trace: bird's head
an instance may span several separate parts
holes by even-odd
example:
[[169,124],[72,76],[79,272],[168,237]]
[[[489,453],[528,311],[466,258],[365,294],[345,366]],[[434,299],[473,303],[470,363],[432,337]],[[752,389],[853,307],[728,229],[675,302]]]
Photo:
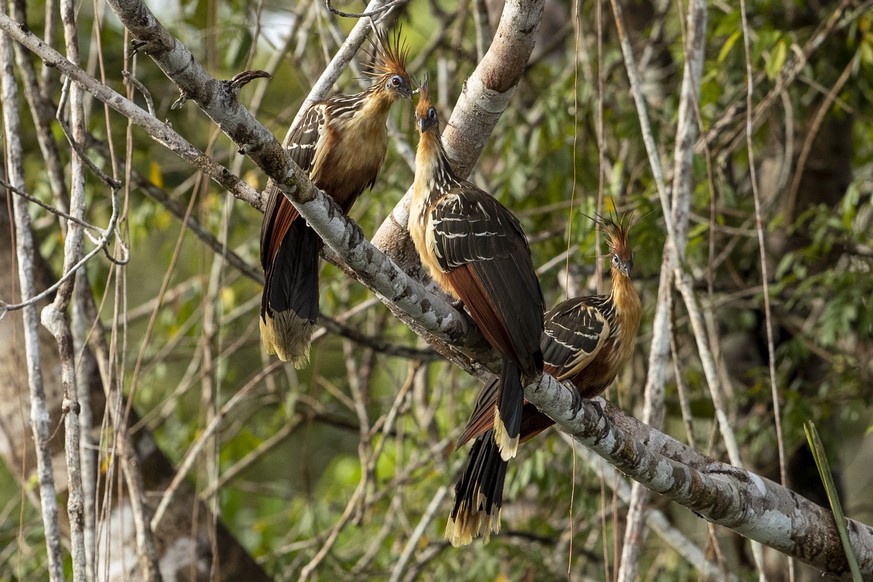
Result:
[[431,104],[429,96],[429,84],[426,74],[418,90],[419,96],[417,105],[415,111],[415,118],[418,131],[423,134],[433,129],[437,134],[439,131],[439,119],[435,107]]
[[401,40],[401,30],[399,26],[391,35],[384,31],[377,29],[375,35],[373,57],[371,64],[367,70],[367,74],[373,79],[373,90],[384,93],[393,101],[403,98],[412,99],[412,85],[409,75],[406,70],[406,64],[408,57],[408,46]]
[[630,278],[633,266],[634,254],[629,244],[629,233],[634,221],[631,213],[625,213],[621,215],[614,214],[612,217],[598,216],[596,220],[600,227],[607,235],[611,258],[611,268],[626,277]]

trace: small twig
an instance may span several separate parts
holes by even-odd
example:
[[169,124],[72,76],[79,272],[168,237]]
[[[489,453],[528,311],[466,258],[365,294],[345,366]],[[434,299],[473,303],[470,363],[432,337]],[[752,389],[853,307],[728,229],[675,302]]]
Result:
[[382,14],[399,5],[405,4],[409,0],[394,0],[378,8],[361,13],[354,13],[342,11],[333,7],[330,0],[324,0],[324,3],[327,9],[332,13],[339,16],[347,18],[371,18]]
[[321,315],[317,321],[323,328],[332,333],[351,340],[376,352],[392,356],[423,361],[433,361],[441,359],[440,355],[433,350],[428,348],[423,349],[392,344],[374,336],[368,336],[348,326],[333,318]]
[[125,70],[121,71],[126,83],[128,83],[141,93],[146,101],[147,110],[151,116],[156,116],[155,109],[151,93],[133,74],[130,70]]
[[49,212],[76,224],[86,229],[94,231],[103,234],[106,232],[101,229],[60,209],[54,207],[44,202],[22,190],[13,186],[0,177],[0,186],[13,193],[25,199],[29,202],[37,205]]
[[287,421],[274,433],[250,451],[242,458],[222,473],[218,480],[208,485],[201,494],[203,498],[208,498],[215,494],[223,487],[268,453],[272,451],[297,429],[303,425],[300,420],[304,415],[298,414]]
[[364,481],[361,480],[346,505],[345,509],[339,519],[333,527],[317,553],[304,567],[300,572],[299,578],[299,582],[304,582],[310,578],[318,566],[324,559],[333,547],[340,533],[351,520],[365,492]]
[[677,392],[683,424],[686,434],[686,438],[689,446],[695,446],[693,426],[693,416],[689,401],[688,388],[679,368],[680,356],[675,333],[671,333],[671,349],[674,373],[677,386]]
[[[850,60],[818,109],[812,121],[806,137],[801,148],[788,194],[788,201],[785,213],[786,219],[793,222],[798,190],[804,175],[805,167],[812,149],[812,144],[825,117],[830,110],[838,95],[849,78],[861,54],[857,52]],[[791,158],[786,156],[786,164],[790,165]]]
[[405,516],[403,510],[405,506],[402,486],[393,489],[394,494],[391,499],[389,508],[385,513],[382,525],[377,534],[368,536],[367,547],[349,570],[349,579],[356,580],[366,578],[373,570],[372,565],[375,558],[381,553],[383,549],[392,544],[388,541],[389,536],[396,537],[399,523]]
[[389,582],[398,582],[409,559],[418,546],[419,541],[424,534],[425,530],[433,519],[443,500],[446,496],[449,490],[444,484],[437,490],[432,499],[406,543],[400,556],[397,560],[392,570]]

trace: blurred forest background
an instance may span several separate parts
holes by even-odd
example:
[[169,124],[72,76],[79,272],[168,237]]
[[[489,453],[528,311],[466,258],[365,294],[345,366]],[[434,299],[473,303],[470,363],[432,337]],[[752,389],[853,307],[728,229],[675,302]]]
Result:
[[[222,553],[222,574],[251,559],[275,579],[376,580],[559,580],[610,579],[616,574],[625,524],[627,484],[554,430],[522,447],[508,474],[502,531],[489,542],[453,550],[441,536],[465,452],[452,451],[480,382],[442,359],[359,284],[330,264],[321,271],[321,310],[329,319],[313,344],[311,365],[298,371],[262,353],[257,322],[261,288],[257,246],[261,215],[96,100],[86,100],[89,159],[122,182],[119,235],[130,255],[123,266],[98,253],[78,280],[75,324],[92,351],[109,359],[112,377],[132,407],[133,445],[143,457],[145,498],[153,509],[183,461],[187,470],[176,499],[188,500],[182,512],[216,549],[231,535],[241,554]],[[871,420],[873,363],[873,14],[870,1],[758,1],[747,5],[755,124],[751,156],[746,141],[746,60],[739,2],[709,2],[685,269],[692,275],[717,361],[722,397],[747,469],[780,480],[753,184],[760,195],[772,316],[775,374],[789,487],[826,505],[801,425],[815,420],[828,451],[847,516],[873,523]],[[643,217],[633,231],[634,279],[645,309],[634,357],[606,397],[633,415],[641,412],[664,241],[664,223],[609,4],[548,0],[531,62],[471,177],[519,215],[528,233],[548,306],[572,295],[605,290],[602,241],[586,216],[612,204]],[[158,18],[220,80],[247,69],[267,69],[274,76],[243,88],[240,99],[280,140],[306,95],[356,20],[335,15],[321,2],[163,1],[147,2]],[[48,567],[32,449],[20,311],[0,319],[2,405],[0,409],[0,580],[47,579]],[[129,38],[106,3],[97,0],[76,6],[82,67],[122,94],[127,91],[121,71],[129,69],[152,96],[155,116],[261,191],[267,180],[192,102],[173,109],[180,92],[144,54],[130,61]],[[386,21],[402,23],[415,77],[429,73],[444,121],[490,40],[501,9],[499,0],[412,0],[399,2]],[[670,168],[684,63],[685,2],[620,0],[661,159]],[[677,299],[670,317],[673,361],[666,386],[664,431],[715,458],[728,460],[684,305]],[[410,103],[399,103],[390,116],[392,139],[381,178],[350,214],[371,237],[412,183],[415,136]],[[756,577],[748,541],[656,496],[649,506],[667,518],[663,524],[741,580]],[[63,194],[36,133],[31,101],[20,94],[26,192],[50,206],[63,207]],[[32,202],[29,206],[37,253],[37,288],[42,291],[63,271],[63,234],[57,216]],[[639,580],[680,580],[702,576],[658,530],[642,541]],[[122,439],[101,396],[92,401],[100,478],[114,484]],[[63,506],[63,435],[58,396],[57,345],[46,335],[41,364],[50,402],[57,399],[51,421],[55,468]],[[8,190],[0,215],[0,300],[20,301],[10,220],[13,195]],[[64,51],[56,3],[10,1],[8,11],[42,37],[52,14],[51,44]],[[111,213],[111,190],[88,172],[86,221],[106,226]],[[43,89],[50,118],[62,97],[61,75],[31,55],[24,57]],[[61,169],[70,162],[70,149],[57,122],[50,125]],[[127,480],[102,490],[97,506],[104,510],[127,492]],[[353,93],[365,84],[356,63],[334,88]],[[785,559],[767,552],[768,579],[786,578]],[[131,536],[133,516],[108,535]],[[15,71],[24,90],[27,66],[18,57]],[[77,350],[82,379],[93,361]],[[363,3],[341,3],[341,10],[363,11]],[[194,555],[201,550],[181,545],[175,551]]]

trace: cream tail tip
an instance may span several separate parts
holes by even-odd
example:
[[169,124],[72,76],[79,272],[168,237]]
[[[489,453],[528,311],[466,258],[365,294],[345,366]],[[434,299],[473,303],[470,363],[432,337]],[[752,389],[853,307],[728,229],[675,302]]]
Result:
[[495,414],[493,427],[494,429],[494,440],[500,452],[502,460],[507,462],[516,456],[520,440],[519,435],[513,438],[509,437],[504,424],[500,416],[499,411],[495,407]]
[[291,361],[296,369],[301,369],[309,365],[310,357],[310,340],[315,327],[315,323],[298,317],[291,311],[273,313],[275,317],[268,315],[259,319],[262,342],[268,355],[275,354],[281,361]]
[[470,544],[475,537],[483,536],[484,543],[488,543],[492,533],[497,534],[500,530],[500,509],[498,508],[496,513],[486,514],[481,510],[474,514],[467,513],[462,508],[454,518],[450,517],[447,523],[445,531],[445,538],[455,547],[462,547]]

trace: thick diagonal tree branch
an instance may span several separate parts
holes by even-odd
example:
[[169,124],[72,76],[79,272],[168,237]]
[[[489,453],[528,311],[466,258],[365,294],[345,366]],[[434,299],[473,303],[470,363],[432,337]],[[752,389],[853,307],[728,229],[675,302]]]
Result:
[[[600,398],[574,403],[575,389],[562,385],[545,374],[539,383],[527,386],[525,397],[557,422],[562,428],[628,476],[644,484],[653,491],[664,495],[708,520],[805,562],[827,573],[845,576],[849,571],[832,513],[794,492],[752,472],[710,459],[687,446],[625,414]],[[873,527],[848,519],[848,530],[864,578],[873,577]]]
[[[710,460],[662,434],[612,412],[604,414],[602,401],[586,402],[576,410],[570,392],[547,375],[526,391],[527,398],[618,468],[711,520],[828,571],[842,574],[846,567],[830,513],[784,488],[745,471]],[[276,140],[237,103],[234,86],[210,78],[181,44],[167,34],[141,3],[112,1],[113,8],[154,59],[181,88],[186,98],[193,99],[279,186],[306,219],[364,283],[415,321],[415,330],[425,330],[449,343],[469,342],[462,317],[444,299],[429,292],[365,240],[360,231],[324,194],[316,190],[292,163]],[[870,527],[852,521],[849,527],[865,574],[873,574],[873,532]],[[12,36],[22,33],[0,24]]]

